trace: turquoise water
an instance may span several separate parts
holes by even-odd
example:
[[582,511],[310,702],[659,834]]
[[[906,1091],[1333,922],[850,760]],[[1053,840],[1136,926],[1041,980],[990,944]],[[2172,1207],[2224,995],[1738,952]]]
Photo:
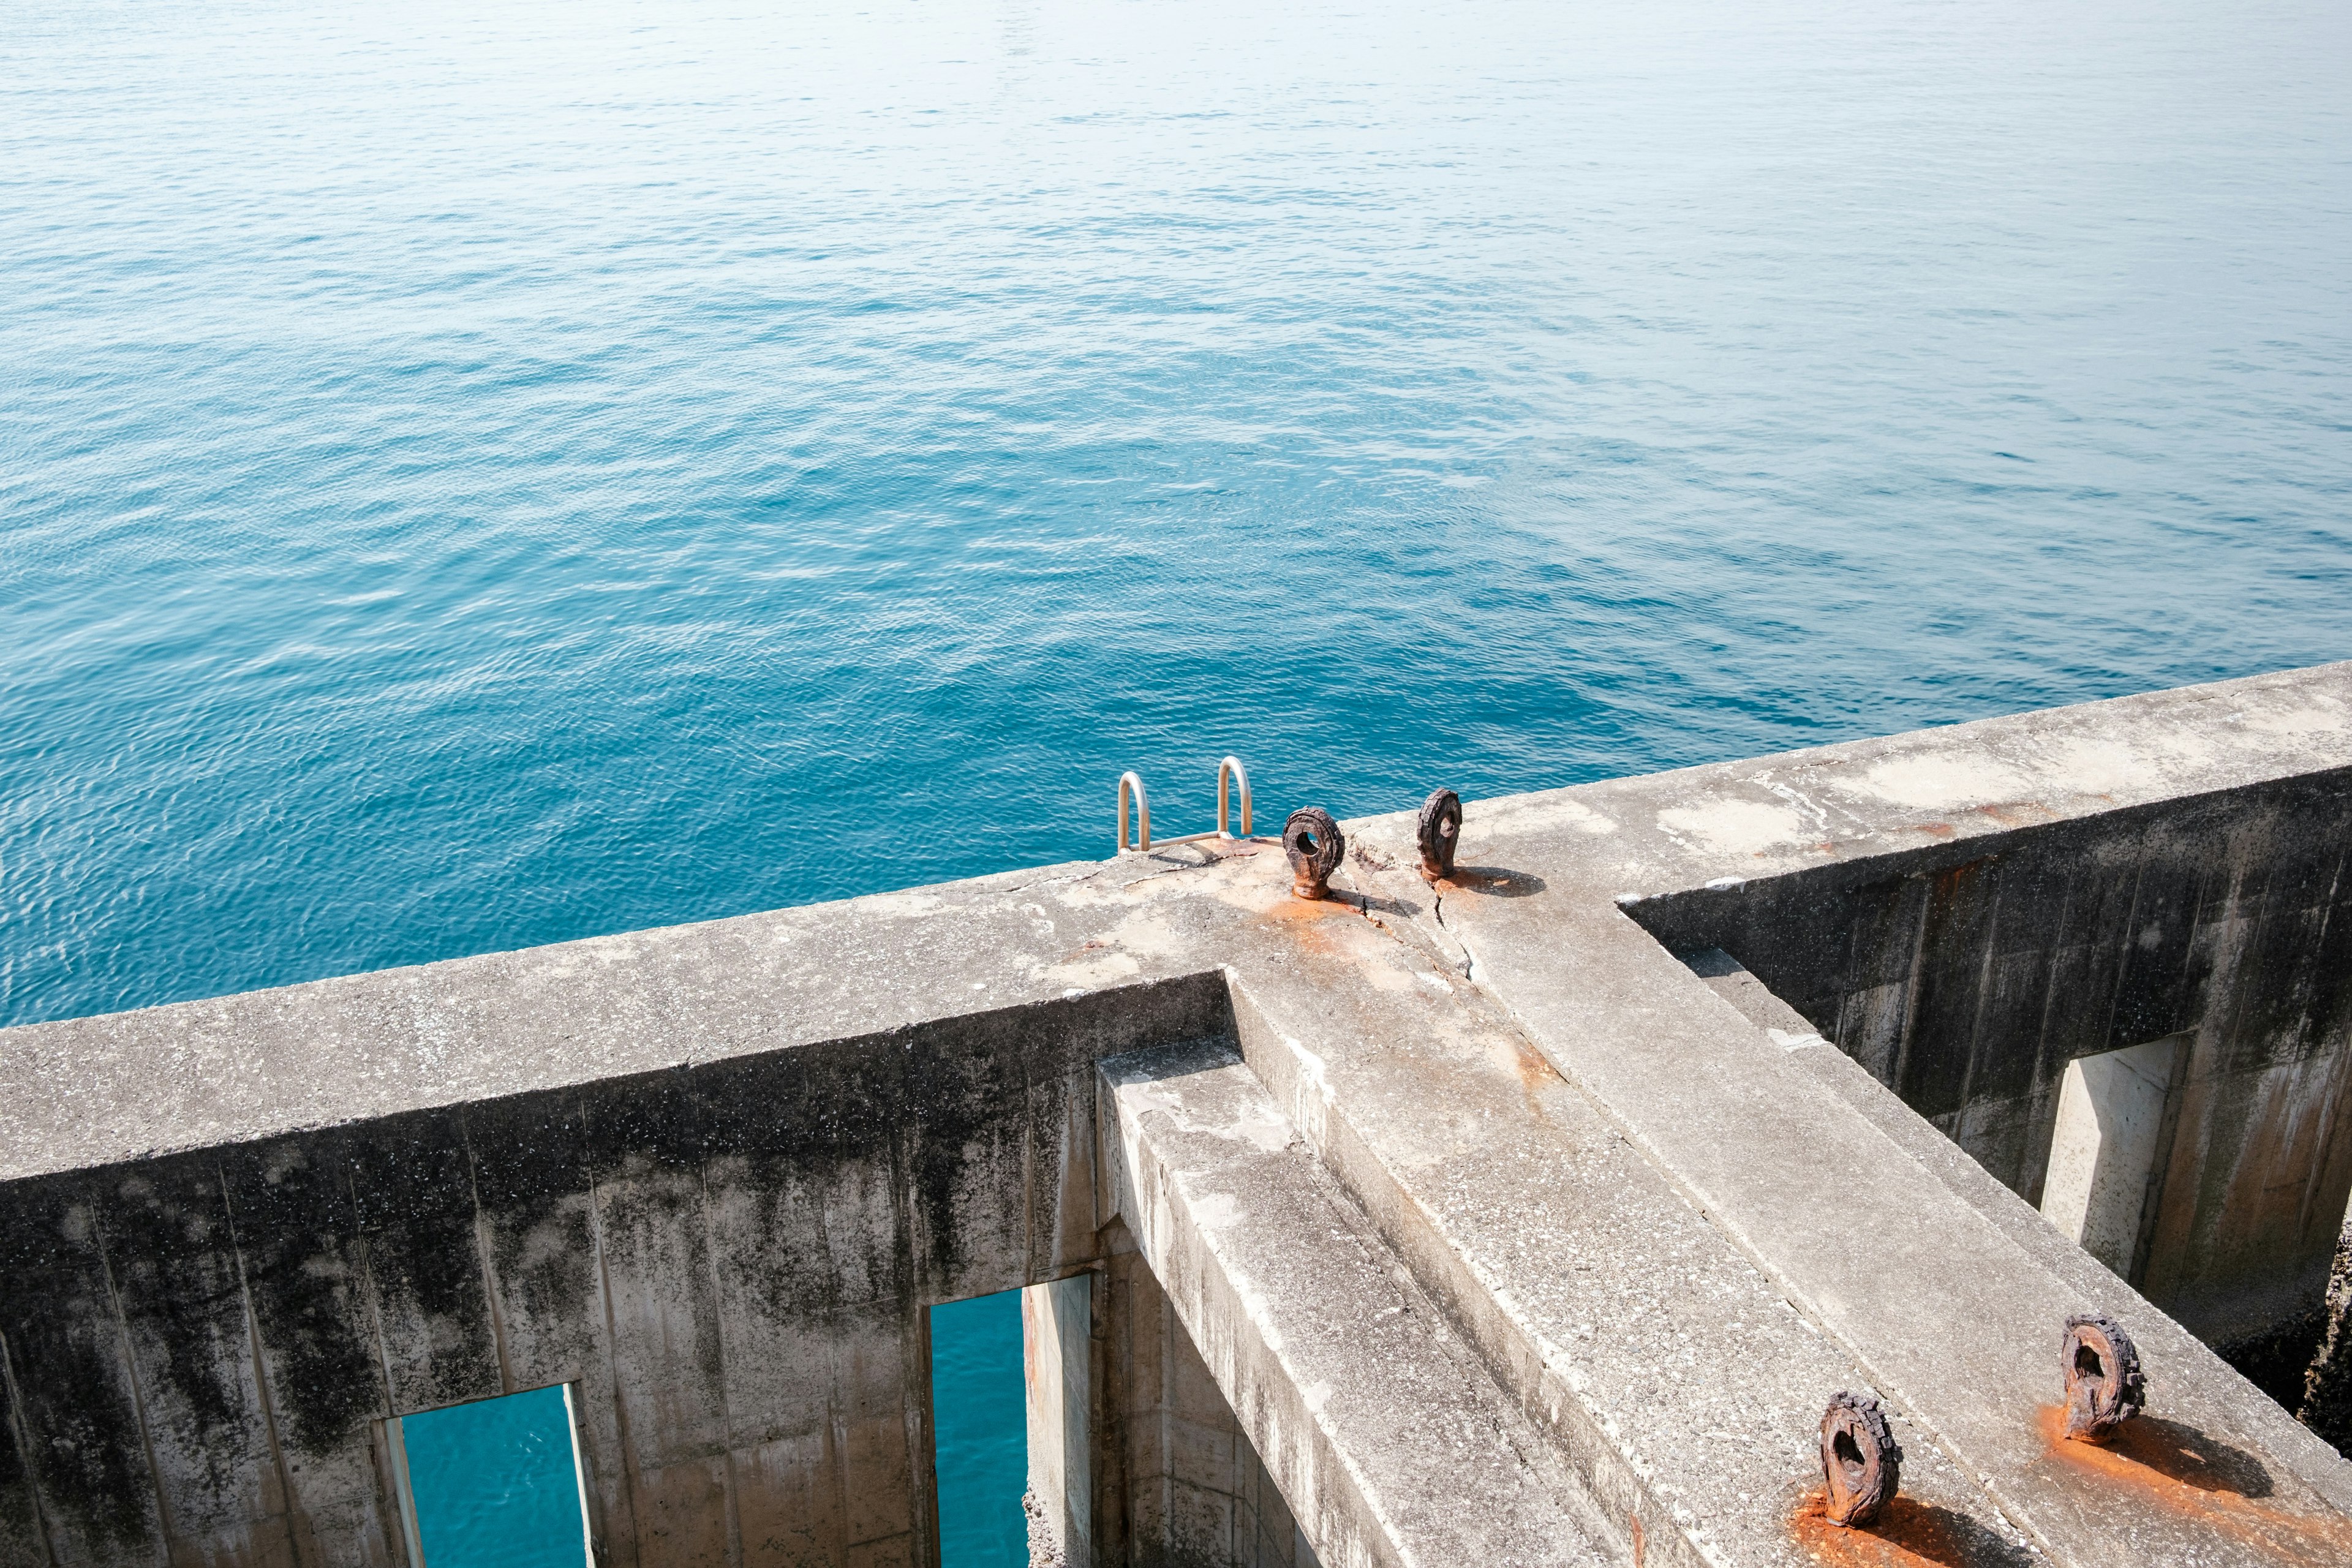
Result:
[[934,1431],[942,1561],[953,1568],[1028,1568],[1027,1523],[1022,1500],[1026,1489],[1025,1392],[1020,1292],[1007,1291],[930,1309],[934,1401]]
[[18,4],[0,37],[0,1023],[66,1016],[905,885],[1107,850],[1117,773],[1145,772],[1162,833],[1207,826],[1217,756],[1248,759],[1266,820],[1307,802],[1348,813],[1606,776],[2345,656],[2352,560],[2352,10],[2338,4],[1612,4],[566,5]]
[[560,1386],[532,1391],[405,1417],[400,1423],[418,1528],[427,1568],[581,1568],[587,1562],[568,1405]]

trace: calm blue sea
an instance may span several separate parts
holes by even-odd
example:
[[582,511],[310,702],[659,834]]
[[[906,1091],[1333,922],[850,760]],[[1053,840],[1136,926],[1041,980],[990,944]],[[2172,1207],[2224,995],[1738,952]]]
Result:
[[934,1442],[940,1505],[940,1520],[943,1568],[1029,1568],[1027,1522],[1022,1501],[1026,1489],[1025,1386],[1020,1291],[1009,1291],[932,1308],[929,1315],[933,1347]]
[[2352,655],[2352,9],[2335,0],[1327,3],[506,0],[502,5],[16,0],[0,18],[0,1023],[55,1018],[877,889],[1108,850],[1115,776],[1143,770],[1162,833],[1206,826],[1217,756],[1249,760],[1265,818],[1308,802],[1348,814],[1756,752]]
[[589,1568],[569,1407],[562,1387],[535,1390],[402,1418],[401,1437],[423,1555],[430,1568],[473,1564],[485,1568]]

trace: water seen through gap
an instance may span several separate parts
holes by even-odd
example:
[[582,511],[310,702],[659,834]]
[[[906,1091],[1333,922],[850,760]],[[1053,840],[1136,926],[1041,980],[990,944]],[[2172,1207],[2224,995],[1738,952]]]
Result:
[[583,1568],[587,1562],[570,1410],[562,1388],[552,1386],[407,1416],[401,1421],[401,1440],[423,1554],[430,1564],[480,1563],[501,1568]]
[[932,1348],[933,1418],[943,1563],[964,1568],[1027,1568],[1030,1559],[1023,1500],[1027,1484],[1025,1388],[1021,1292],[1013,1290],[933,1307],[929,1314]]
[[[0,30],[0,1023],[55,1018],[870,891],[1108,850],[1112,780],[1140,768],[1163,834],[1207,826],[1216,758],[1246,758],[1265,820],[1310,802],[1346,815],[1717,759],[2344,657],[2352,570],[2352,10],[2336,4],[1345,4],[324,5],[22,2]],[[522,1562],[487,1536],[448,1563]]]

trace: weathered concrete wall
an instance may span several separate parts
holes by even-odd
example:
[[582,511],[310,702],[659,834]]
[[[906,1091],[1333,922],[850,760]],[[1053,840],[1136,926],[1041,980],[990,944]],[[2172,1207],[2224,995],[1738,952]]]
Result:
[[2339,1246],[2327,1290],[2320,1345],[2308,1369],[2299,1411],[2300,1419],[2341,1451],[2352,1456],[2352,1225],[2348,1225],[2345,1240]]
[[1089,1560],[1099,1568],[1318,1568],[1280,1492],[1150,1268],[1119,1226],[1120,1244],[1098,1276],[1108,1319],[1093,1379],[1100,1393],[1101,1435],[1094,1448],[1104,1474],[1098,1494],[1104,1516],[1117,1519],[1116,1534]]
[[[1936,966],[1981,935],[1977,1009],[2000,1010],[2004,911],[2047,910],[2043,884],[2162,889],[2162,843],[2207,802],[2279,801],[2278,841],[2303,837],[2352,766],[2352,667],[2337,667],[1471,805],[1454,877],[1421,879],[1409,815],[1351,823],[1331,900],[1300,902],[1271,843],[1216,843],[0,1034],[0,1367],[9,1405],[0,1479],[0,1561],[326,1564],[391,1560],[374,1421],[424,1405],[572,1379],[608,1562],[930,1565],[926,1304],[1086,1275],[1089,1519],[1097,1560],[1281,1557],[1278,1500],[1321,1563],[1798,1568],[1812,1561],[2331,1565],[2352,1558],[2352,1468],[1749,976],[1745,999],[1696,973],[1641,924],[1830,887],[1896,921],[1912,884],[1979,861],[1992,912],[1912,928],[1903,1050],[1921,1063],[1967,973]],[[2234,1007],[2211,1050],[2280,1069],[2274,991],[2287,987],[2324,1056],[2334,1037],[2326,949],[2242,983],[2222,973],[2304,950],[2229,927],[2317,918],[2252,842],[2218,858],[2237,891],[2185,893],[2198,994],[2146,989],[2149,1027]],[[2152,1405],[2130,1442],[2094,1450],[2053,1436],[2059,1326],[2091,1309],[2122,1316],[2148,1364]],[[1837,1389],[1876,1393],[1907,1453],[1901,1507],[1859,1535],[1807,1511],[1822,1405]],[[2137,997],[2138,918],[2078,947]],[[1679,938],[1727,943],[1798,995],[1807,964],[1701,922]],[[1801,941],[1848,952],[1847,931],[1790,903]]]
[[1091,1273],[1029,1287],[1022,1293],[1027,1476],[1024,1499],[1032,1568],[1081,1568],[1095,1562],[1093,1489],[1094,1405],[1094,1279]]
[[2329,772],[1643,902],[1636,916],[1673,949],[1723,948],[2014,1191],[2039,1203],[2066,1067],[2071,1059],[2184,1035],[2189,1050],[2171,1099],[2157,1189],[2126,1277],[2210,1342],[2228,1346],[2306,1316],[2318,1306],[2352,1190],[2352,774]]
[[932,1560],[924,1306],[1065,1274],[1094,1251],[1094,1062],[1114,1050],[1230,1027],[1223,985],[1208,976],[809,1047],[0,1186],[0,1337],[8,1367],[12,1442],[0,1478],[0,1563],[402,1563],[381,1454],[379,1418],[560,1382],[577,1385],[594,1531],[606,1563],[814,1564],[870,1568]]

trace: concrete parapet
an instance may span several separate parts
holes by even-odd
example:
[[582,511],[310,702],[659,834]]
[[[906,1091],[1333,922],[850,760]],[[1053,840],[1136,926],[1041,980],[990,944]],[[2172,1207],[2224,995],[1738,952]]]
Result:
[[[1603,1562],[1574,1511],[1581,1501],[1546,1442],[1503,1394],[1314,1157],[1236,1052],[1193,1047],[1107,1062],[1108,1127],[1118,1137],[1112,1191],[1176,1317],[1316,1555],[1334,1568],[1397,1568],[1416,1562],[1562,1564]],[[1230,1544],[1270,1533],[1241,1515],[1250,1500],[1193,1485],[1177,1491],[1167,1561],[1184,1568],[1253,1560]],[[1206,1424],[1179,1417],[1174,1431],[1210,1433]]]
[[[2345,1302],[2326,1292],[2351,1185],[2352,668],[2327,668],[1467,805],[1453,875],[1424,881],[1409,816],[1351,822],[1329,900],[1300,901],[1273,845],[1227,841],[0,1034],[0,1563],[406,1563],[384,1419],[519,1388],[572,1388],[600,1562],[876,1567],[935,1560],[927,1307],[1027,1288],[1032,1512],[1041,1561],[1153,1563],[2324,1563],[2352,1560],[2352,1469],[2315,1434],[2347,1430]],[[2064,1321],[2095,1310],[2127,1324],[2149,1374],[2148,1412],[2101,1448],[2054,1433]],[[1816,1422],[1840,1389],[1882,1398],[1906,1458],[1898,1502],[1863,1532],[1819,1518]],[[2334,1318],[2295,1420],[2214,1353]],[[2146,1102],[2108,1142],[2098,1094],[2120,1060]],[[2042,1215],[2055,1142],[2080,1188]],[[2088,1130],[2059,1138],[2071,1073]]]

